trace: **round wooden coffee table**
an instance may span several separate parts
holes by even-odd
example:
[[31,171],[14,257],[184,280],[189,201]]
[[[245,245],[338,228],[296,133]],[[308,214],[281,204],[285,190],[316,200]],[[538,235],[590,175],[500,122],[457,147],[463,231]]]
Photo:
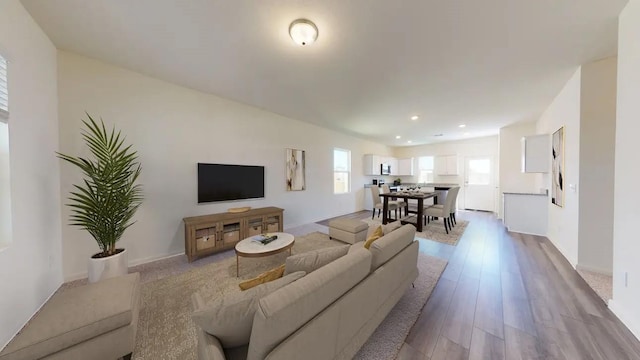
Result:
[[269,235],[277,235],[277,239],[265,245],[253,240],[254,236],[242,240],[235,245],[237,278],[239,275],[239,257],[250,257],[254,258],[259,257],[264,257],[280,253],[289,250],[289,254],[291,255],[291,249],[294,244],[294,236],[290,234],[281,232],[274,233],[269,233]]

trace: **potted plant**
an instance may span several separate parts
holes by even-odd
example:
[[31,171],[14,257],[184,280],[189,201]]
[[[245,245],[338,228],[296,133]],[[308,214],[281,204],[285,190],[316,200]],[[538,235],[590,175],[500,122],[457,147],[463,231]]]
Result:
[[90,257],[88,277],[91,283],[107,278],[123,275],[128,272],[128,263],[125,249],[116,248],[116,243],[133,223],[132,219],[143,200],[141,185],[135,183],[141,172],[141,167],[138,161],[137,152],[132,150],[132,146],[123,144],[125,139],[115,128],[108,132],[102,119],[99,124],[87,113],[89,121],[82,120],[86,128],[82,132],[82,136],[92,155],[92,159],[70,156],[57,152],[58,157],[80,168],[84,175],[83,183],[74,185],[67,206],[71,207],[70,224],[86,230],[94,238],[102,251]]

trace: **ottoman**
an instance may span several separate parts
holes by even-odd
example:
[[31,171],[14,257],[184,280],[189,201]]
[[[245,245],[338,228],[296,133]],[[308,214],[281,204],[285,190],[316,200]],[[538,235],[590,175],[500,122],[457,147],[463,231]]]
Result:
[[352,244],[362,241],[365,241],[367,236],[368,224],[360,220],[346,219],[337,219],[329,222],[329,235],[331,239],[335,239],[344,242]]
[[28,323],[0,354],[0,360],[25,360],[38,359],[57,360],[116,359],[122,357],[130,360],[135,344],[135,339],[140,303],[140,277],[138,272],[127,275],[103,280],[99,282],[69,289],[55,294]]

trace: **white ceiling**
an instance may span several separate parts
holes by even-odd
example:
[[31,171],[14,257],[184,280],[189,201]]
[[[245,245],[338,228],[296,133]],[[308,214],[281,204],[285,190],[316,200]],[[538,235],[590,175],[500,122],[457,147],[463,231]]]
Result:
[[[461,138],[496,134],[501,126],[537,118],[580,64],[617,54],[617,16],[628,0],[349,0],[22,0],[26,8],[58,47],[192,88],[215,94],[286,116],[391,145],[421,144]],[[287,34],[289,23],[302,16],[316,23],[320,34],[316,44],[305,47],[296,46]],[[414,113],[421,116],[416,122],[408,119]],[[457,128],[461,123],[468,124],[466,129]]]

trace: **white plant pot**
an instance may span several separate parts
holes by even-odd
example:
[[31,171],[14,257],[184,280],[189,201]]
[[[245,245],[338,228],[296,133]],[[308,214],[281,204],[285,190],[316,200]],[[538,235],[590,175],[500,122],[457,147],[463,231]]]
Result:
[[119,253],[105,258],[90,258],[88,265],[88,279],[89,283],[94,283],[106,279],[128,274],[128,257],[126,249]]

